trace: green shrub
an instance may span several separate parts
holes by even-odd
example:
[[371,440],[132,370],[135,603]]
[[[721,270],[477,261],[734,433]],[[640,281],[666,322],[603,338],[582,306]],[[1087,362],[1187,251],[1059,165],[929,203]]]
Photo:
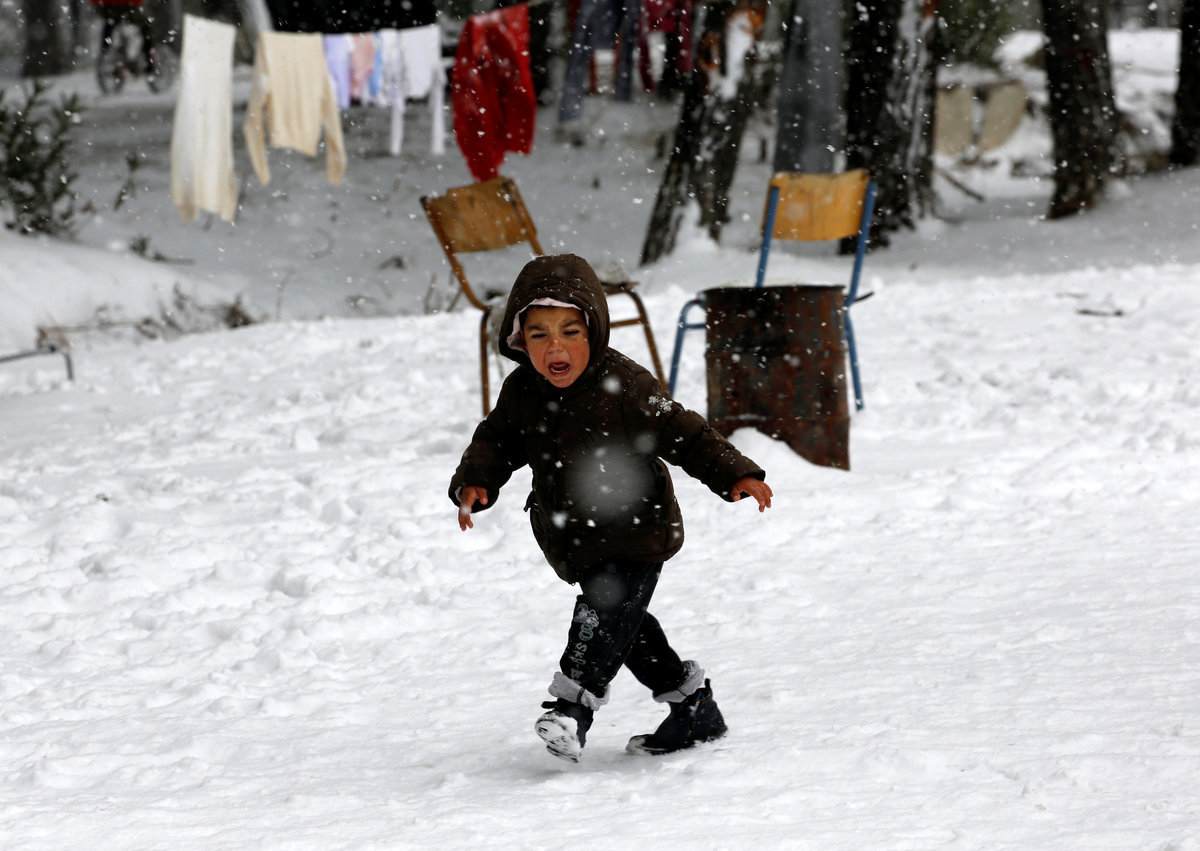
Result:
[[63,96],[58,104],[51,103],[47,97],[48,84],[36,79],[31,86],[24,89],[24,104],[6,102],[4,91],[0,90],[0,204],[13,216],[5,225],[22,233],[41,233],[55,235],[73,234],[78,195],[72,185],[77,176],[68,166],[71,130],[82,110],[77,95]]

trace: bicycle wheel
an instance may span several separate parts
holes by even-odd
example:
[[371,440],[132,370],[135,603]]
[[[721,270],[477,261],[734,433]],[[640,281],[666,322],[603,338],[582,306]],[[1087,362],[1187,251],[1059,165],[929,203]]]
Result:
[[96,62],[96,75],[100,90],[106,94],[113,94],[121,91],[124,85],[127,71],[125,58],[127,51],[121,27],[116,27],[109,40],[101,39]]
[[156,93],[171,88],[178,72],[179,58],[173,49],[166,45],[160,44],[152,46],[150,53],[150,67],[147,72],[147,84],[151,91]]

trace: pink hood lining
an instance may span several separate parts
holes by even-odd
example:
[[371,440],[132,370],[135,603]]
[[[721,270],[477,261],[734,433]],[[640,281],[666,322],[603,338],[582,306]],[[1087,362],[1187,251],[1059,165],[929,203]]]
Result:
[[526,353],[521,327],[523,314],[531,308],[536,307],[557,307],[578,310],[584,315],[585,320],[590,326],[590,321],[587,311],[581,310],[578,306],[548,297],[544,297],[532,301],[521,309],[514,317],[511,331],[506,339],[506,344],[515,351]]

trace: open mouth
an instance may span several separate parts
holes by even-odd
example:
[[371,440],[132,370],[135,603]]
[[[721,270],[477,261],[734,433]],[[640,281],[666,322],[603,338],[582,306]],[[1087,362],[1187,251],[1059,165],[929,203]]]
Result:
[[570,364],[562,362],[555,362],[548,365],[548,369],[551,375],[554,376],[559,377],[567,375],[570,371]]

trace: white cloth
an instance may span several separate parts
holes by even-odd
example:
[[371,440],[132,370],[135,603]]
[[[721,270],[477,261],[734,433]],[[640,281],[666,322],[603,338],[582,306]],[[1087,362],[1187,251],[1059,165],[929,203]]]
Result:
[[685,680],[679,687],[671,691],[654,695],[653,699],[657,702],[681,702],[696,692],[705,682],[705,672],[695,661],[687,660],[683,662],[685,672]]
[[445,152],[444,98],[445,74],[441,59],[441,33],[439,25],[433,24],[427,26],[381,31],[382,51],[383,97],[392,108],[389,150],[393,156],[400,154],[403,145],[404,127],[404,113],[407,99],[428,97],[431,117],[431,152],[438,156]]
[[235,219],[237,184],[234,171],[232,141],[232,63],[236,28],[230,25],[186,14],[184,20],[180,79],[171,138],[171,196],[184,221],[195,220],[199,211],[215,213],[227,222]]
[[596,695],[565,675],[560,672],[555,672],[548,690],[551,696],[579,704],[593,710],[600,710],[609,700],[610,687],[606,685],[604,695]]
[[269,118],[271,146],[296,150],[309,156],[315,156],[323,129],[326,146],[326,175],[329,182],[340,183],[346,167],[346,158],[340,117],[333,85],[326,61],[322,34],[263,32],[260,36],[255,58],[253,83],[243,130],[252,163],[261,183],[266,185],[270,179],[266,153],[266,123]]

